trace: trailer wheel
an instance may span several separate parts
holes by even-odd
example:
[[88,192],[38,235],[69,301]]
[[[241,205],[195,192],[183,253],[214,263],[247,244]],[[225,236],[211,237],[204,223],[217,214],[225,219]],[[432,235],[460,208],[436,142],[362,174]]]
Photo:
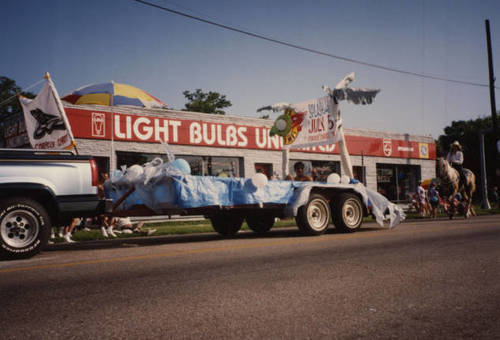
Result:
[[245,218],[248,226],[250,229],[256,233],[261,234],[268,232],[271,229],[275,222],[275,218],[273,215],[265,214],[258,214],[256,215],[248,216]]
[[322,195],[316,194],[311,194],[307,204],[299,208],[296,220],[297,225],[302,232],[309,235],[319,235],[325,233],[329,225],[331,213],[329,205],[326,199]]
[[50,220],[46,210],[42,205],[35,201],[28,198],[20,197],[14,197],[0,201],[0,258],[5,259],[19,259],[32,257],[39,252],[47,243],[51,226]]
[[244,218],[241,216],[233,212],[229,212],[225,213],[219,213],[209,217],[213,228],[216,232],[224,236],[230,236],[236,234],[241,228]]
[[343,232],[353,232],[359,229],[361,226],[363,218],[363,206],[360,200],[356,195],[349,193],[342,193],[336,197],[332,204],[333,223],[337,229]]

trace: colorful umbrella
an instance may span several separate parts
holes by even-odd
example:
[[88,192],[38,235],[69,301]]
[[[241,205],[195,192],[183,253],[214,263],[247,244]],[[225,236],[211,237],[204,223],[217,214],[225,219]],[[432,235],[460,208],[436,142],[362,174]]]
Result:
[[430,179],[426,179],[422,180],[422,187],[427,190],[432,182],[436,183],[436,185],[440,183],[440,180],[437,178],[428,178]]
[[116,83],[112,81],[108,83],[94,84],[84,86],[61,98],[63,100],[73,104],[90,104],[110,106],[136,106],[150,108],[165,108],[167,107],[165,103],[144,91],[131,85]]

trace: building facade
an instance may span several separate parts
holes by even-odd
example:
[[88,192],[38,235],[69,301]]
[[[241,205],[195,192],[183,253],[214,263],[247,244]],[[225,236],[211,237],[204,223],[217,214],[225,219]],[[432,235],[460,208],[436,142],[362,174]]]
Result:
[[[76,140],[78,152],[96,157],[102,172],[106,172],[135,164],[142,164],[156,157],[166,158],[167,151],[188,161],[194,175],[249,177],[259,171],[273,179],[285,178],[282,170],[283,158],[283,142],[280,136],[268,136],[273,120],[221,115],[216,115],[163,109],[159,110],[136,108],[65,104],[66,113]],[[344,129],[347,147],[350,154],[355,177],[372,189],[377,190],[393,201],[407,201],[410,194],[414,193],[419,180],[435,177],[436,146],[432,137],[393,133],[359,129]],[[305,164],[305,171],[315,176],[316,180],[324,180],[332,171],[341,174],[339,150],[336,144],[303,149],[292,149],[289,154],[289,173],[293,173],[294,162],[301,161]]]

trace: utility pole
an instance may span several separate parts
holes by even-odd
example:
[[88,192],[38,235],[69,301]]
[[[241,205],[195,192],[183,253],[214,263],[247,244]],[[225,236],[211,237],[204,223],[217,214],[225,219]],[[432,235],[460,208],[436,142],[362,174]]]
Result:
[[488,199],[487,182],[487,178],[485,158],[484,134],[490,131],[484,130],[480,130],[478,134],[479,139],[480,143],[480,185],[482,197],[481,209],[492,209]]
[[493,127],[494,139],[496,144],[498,138],[497,131],[496,107],[495,96],[495,85],[494,87],[495,80],[493,68],[493,61],[491,44],[491,40],[489,20],[485,20],[486,31],[487,45],[488,56],[489,78],[489,83],[490,99],[492,119]]

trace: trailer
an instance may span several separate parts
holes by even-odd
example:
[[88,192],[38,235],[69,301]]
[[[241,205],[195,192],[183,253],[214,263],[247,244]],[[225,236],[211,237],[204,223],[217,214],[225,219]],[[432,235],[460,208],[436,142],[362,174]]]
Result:
[[259,234],[267,233],[274,225],[276,218],[294,217],[300,231],[307,235],[319,235],[325,233],[332,221],[335,228],[342,232],[353,232],[361,228],[364,216],[374,215],[381,226],[385,218],[389,218],[391,227],[404,220],[404,213],[395,205],[379,194],[368,189],[361,183],[351,179],[337,183],[305,182],[274,180],[268,181],[264,174],[257,174],[250,178],[226,178],[206,176],[194,176],[171,169],[147,177],[147,165],[139,175],[135,169],[135,174],[127,177],[127,173],[118,178],[105,183],[106,194],[113,200],[112,216],[193,215],[201,215],[210,220],[214,230],[224,236],[235,235],[240,229],[245,220],[250,229]]

